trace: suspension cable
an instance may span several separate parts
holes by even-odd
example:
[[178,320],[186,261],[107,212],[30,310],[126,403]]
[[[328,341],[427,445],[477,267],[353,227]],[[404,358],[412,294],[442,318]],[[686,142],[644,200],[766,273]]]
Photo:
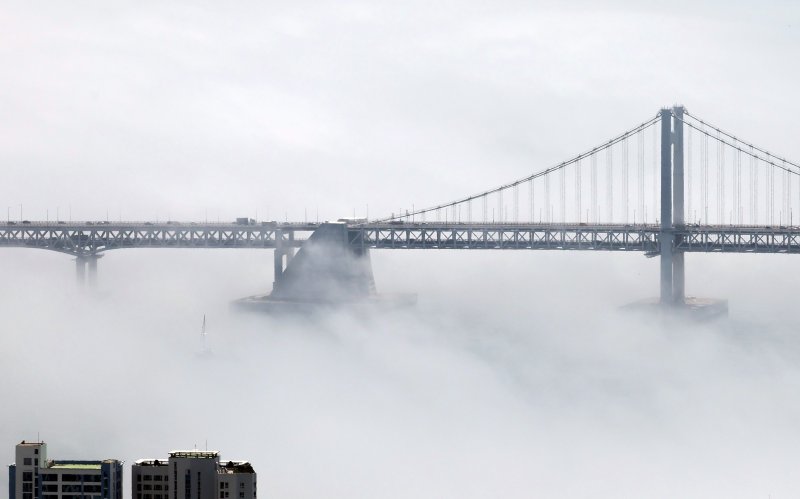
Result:
[[485,195],[497,193],[501,196],[499,200],[502,209],[502,191],[516,186],[527,181],[547,176],[551,173],[561,170],[581,160],[589,157],[599,151],[609,148],[618,143],[637,133],[641,130],[645,130],[660,120],[661,113],[635,127],[611,139],[602,145],[595,147],[580,154],[568,160],[520,179],[482,192],[446,203],[422,209],[415,210],[374,220],[373,222],[384,222],[418,215],[429,212],[436,211],[479,198]]

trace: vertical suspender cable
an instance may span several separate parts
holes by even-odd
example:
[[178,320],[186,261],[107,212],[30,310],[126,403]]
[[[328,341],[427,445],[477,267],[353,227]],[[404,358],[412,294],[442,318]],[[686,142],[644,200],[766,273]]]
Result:
[[767,153],[767,162],[769,169],[769,190],[768,194],[769,206],[769,225],[774,225],[774,183],[775,171],[774,166],[771,162],[769,153]]
[[696,216],[693,210],[693,191],[692,193],[693,185],[693,152],[692,131],[692,127],[686,127],[687,139],[686,167],[687,173],[687,188],[686,190],[688,206],[688,210],[687,215],[690,221],[696,221]]
[[606,189],[607,191],[606,199],[608,214],[608,223],[613,223],[614,219],[614,209],[613,186],[613,155],[612,144],[606,147],[606,159],[607,181]]
[[717,134],[717,174],[717,202],[718,206],[717,211],[717,224],[724,224],[725,220],[724,211],[725,211],[724,196],[725,185],[724,172],[724,146],[721,142],[719,132]]
[[496,219],[501,223],[505,222],[504,221],[504,212],[503,193],[503,189],[498,191],[498,195],[497,202],[498,202]]
[[622,196],[624,205],[623,214],[623,221],[626,225],[629,221],[629,160],[628,141],[627,137],[622,140],[622,166],[623,170],[622,175],[623,191]]
[[[643,130],[640,130],[637,134],[637,172],[638,190],[637,194],[638,206],[638,219],[640,222],[644,220],[645,212],[644,185],[645,187],[644,172],[644,137]],[[634,217],[634,222],[636,221],[636,217]]]
[[653,194],[652,198],[653,206],[652,204],[653,221],[657,218],[659,211],[659,197],[658,193],[660,176],[658,168],[658,158],[659,160],[658,150],[660,135],[658,126],[653,126],[652,166],[652,176]]
[[575,165],[576,169],[575,171],[576,187],[576,201],[577,215],[576,219],[578,223],[582,221],[582,175],[581,162],[582,161],[578,160]]
[[532,223],[534,222],[534,188],[533,179],[528,180],[529,196],[529,222]]
[[547,224],[552,222],[551,218],[551,214],[550,189],[550,180],[551,174],[544,175],[545,189],[545,207],[544,205],[545,213],[545,220]]
[[736,224],[743,224],[743,216],[742,189],[741,152],[737,146],[736,153]]
[[566,179],[565,168],[561,168],[560,171],[560,218],[559,222],[562,223],[566,222]]
[[788,220],[787,225],[791,225],[791,177],[784,161],[783,162],[783,170],[785,197],[784,206],[785,220]]
[[514,208],[513,218],[515,223],[519,223],[519,184],[515,184],[513,188],[513,200],[514,204],[513,208]]
[[759,221],[759,206],[758,202],[759,192],[759,171],[756,159],[754,153],[753,146],[751,146],[750,159],[750,166],[752,178],[753,213],[752,224],[758,225]]
[[593,152],[591,156],[591,209],[594,215],[595,223],[599,223],[599,207],[598,203],[597,182],[597,154]]

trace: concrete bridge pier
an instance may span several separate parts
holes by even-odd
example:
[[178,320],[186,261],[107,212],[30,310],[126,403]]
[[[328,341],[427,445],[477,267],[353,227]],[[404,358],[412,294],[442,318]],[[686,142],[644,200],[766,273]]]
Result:
[[359,239],[358,231],[349,229],[345,223],[324,223],[319,226],[294,256],[293,248],[287,248],[286,240],[278,234],[278,244],[274,254],[275,280],[272,291],[269,295],[248,297],[237,301],[237,305],[246,309],[274,312],[294,312],[307,313],[320,306],[348,306],[375,305],[394,307],[413,305],[416,301],[416,295],[377,295],[368,249]]
[[84,287],[86,282],[86,261],[85,257],[79,256],[75,258],[76,266],[76,281],[79,287]]
[[274,281],[273,286],[283,279],[283,274],[291,262],[295,254],[295,249],[291,245],[294,241],[294,232],[289,232],[287,236],[289,243],[288,245],[284,243],[281,231],[278,231],[276,235],[276,248],[274,251]]
[[96,287],[97,281],[97,261],[99,257],[94,255],[88,257],[88,282],[89,286],[93,288]]
[[102,255],[93,254],[89,255],[80,255],[75,258],[76,266],[76,280],[79,287],[83,288],[87,284],[94,289],[97,283],[97,260],[102,257]]

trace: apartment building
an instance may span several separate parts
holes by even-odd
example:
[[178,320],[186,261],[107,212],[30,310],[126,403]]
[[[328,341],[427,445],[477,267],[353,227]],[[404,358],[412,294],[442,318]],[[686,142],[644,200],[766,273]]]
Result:
[[15,463],[9,466],[9,499],[122,499],[122,462],[116,459],[96,460],[52,460],[48,458],[46,442],[27,442],[23,441],[16,446]]
[[218,451],[182,450],[169,452],[168,459],[140,459],[133,464],[131,470],[131,499],[256,499],[257,495],[256,473],[248,461],[222,461]]

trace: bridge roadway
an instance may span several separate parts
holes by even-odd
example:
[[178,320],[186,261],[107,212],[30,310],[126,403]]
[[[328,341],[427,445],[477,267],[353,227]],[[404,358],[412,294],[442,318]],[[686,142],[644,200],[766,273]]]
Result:
[[[61,252],[76,256],[88,256],[115,249],[136,248],[298,248],[320,225],[315,223],[284,223],[264,222],[248,225],[228,223],[168,222],[0,222],[0,247],[36,248]],[[588,224],[472,223],[429,223],[370,223],[349,225],[348,232],[351,245],[363,248],[384,249],[500,249],[639,251],[651,256],[659,254],[659,225]],[[723,226],[687,225],[673,229],[675,240],[674,251],[683,252],[774,253],[800,253],[800,226]]]

